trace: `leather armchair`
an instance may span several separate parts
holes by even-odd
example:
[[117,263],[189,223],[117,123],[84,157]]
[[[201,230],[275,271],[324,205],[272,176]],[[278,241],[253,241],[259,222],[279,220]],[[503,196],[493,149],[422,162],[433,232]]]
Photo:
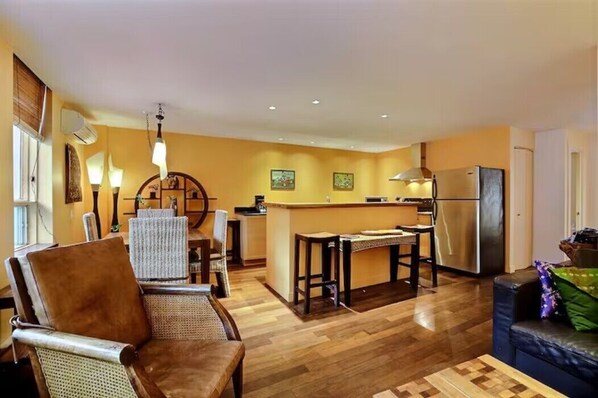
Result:
[[149,397],[219,397],[232,377],[236,397],[242,396],[242,366],[245,349],[233,319],[212,294],[212,286],[206,285],[137,284],[121,237],[31,253],[25,258],[7,260],[6,264],[19,315],[14,321],[13,340],[28,348],[40,396]]

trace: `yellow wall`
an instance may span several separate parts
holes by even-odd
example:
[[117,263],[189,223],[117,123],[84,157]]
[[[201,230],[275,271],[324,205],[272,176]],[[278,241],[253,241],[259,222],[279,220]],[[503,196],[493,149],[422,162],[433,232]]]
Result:
[[[0,257],[2,261],[13,254],[14,241],[13,230],[13,204],[12,153],[12,130],[13,106],[12,102],[13,90],[13,56],[12,49],[0,39],[0,148],[4,148],[3,156],[0,156],[0,214],[2,218],[2,226],[0,230]],[[11,315],[10,311],[0,311],[0,344],[9,336],[10,329],[8,325],[8,320]],[[5,287],[8,283],[4,267],[0,268],[0,287]]]
[[454,136],[449,138],[431,141],[427,144],[428,166],[431,170],[438,170],[465,167],[475,165],[480,165],[486,167],[492,167],[509,169],[509,150],[510,126],[481,129]]
[[[219,208],[227,210],[232,214],[234,206],[251,206],[254,194],[265,194],[267,201],[296,202],[323,202],[328,195],[333,202],[363,201],[366,195],[383,195],[394,201],[395,196],[431,197],[431,183],[407,183],[387,180],[392,176],[411,167],[410,147],[378,154],[338,150],[171,133],[164,134],[168,150],[168,166],[171,171],[179,171],[192,175],[200,181],[210,197],[218,198],[211,209]],[[506,216],[509,214],[509,127],[498,127],[478,130],[427,143],[427,165],[432,171],[478,165],[505,169]],[[96,126],[100,136],[98,143],[84,148],[84,158],[103,150],[107,156],[111,152],[115,166],[124,169],[123,183],[119,197],[119,221],[127,231],[127,218],[121,213],[133,211],[134,202],[123,198],[134,197],[137,190],[144,181],[158,172],[157,167],[151,164],[151,155],[145,131],[101,126]],[[274,191],[270,189],[270,169],[291,169],[296,171],[296,189],[292,191]],[[106,163],[104,180],[100,196],[100,211],[103,233],[108,232],[112,215],[111,193],[108,181]],[[355,189],[351,191],[333,191],[332,186],[332,175],[333,171],[351,172],[355,174]],[[84,189],[87,193],[84,208],[90,211],[92,206],[89,184],[84,181]],[[211,216],[201,228],[210,232]],[[156,133],[152,131],[149,138],[153,142]],[[509,221],[507,217],[506,226],[508,232]]]
[[[169,170],[187,173],[199,180],[206,190],[209,196],[219,198],[213,204],[212,209],[218,208],[233,212],[235,206],[251,206],[255,194],[264,194],[267,201],[300,202],[324,202],[327,195],[335,202],[363,201],[366,195],[378,195],[376,155],[365,153],[269,143],[181,134],[164,133],[168,153],[167,158]],[[101,138],[97,143],[84,148],[86,157],[102,150],[112,154],[114,166],[125,169],[119,200],[119,221],[126,231],[127,218],[122,217],[123,212],[133,210],[134,203],[123,198],[134,197],[137,190],[144,181],[158,172],[157,167],[153,165],[145,131],[96,126]],[[292,191],[278,191],[270,189],[270,169],[290,169],[296,171],[296,189]],[[107,164],[100,197],[101,205],[100,210],[103,232],[107,234],[112,215],[111,193],[107,177]],[[351,172],[355,174],[355,189],[351,191],[333,191],[332,186],[332,173],[336,172]],[[91,196],[87,195],[85,209],[92,209]],[[211,220],[210,216],[204,228],[210,230]],[[154,131],[151,135],[152,142],[155,138]]]
[[[82,173],[85,174],[85,170],[83,164],[85,160],[85,155],[81,145],[76,144],[71,137],[63,134],[60,127],[60,118],[63,102],[58,96],[52,95],[52,103],[51,136],[46,138],[43,145],[50,145],[52,157],[51,159],[52,181],[51,195],[52,197],[52,218],[54,241],[62,245],[80,242],[85,239],[82,223],[82,216],[85,211],[84,201],[69,204],[65,204],[65,147],[67,142],[74,146],[77,152],[81,166]],[[91,194],[88,190],[89,185],[86,180],[86,175],[82,175],[83,198]]]

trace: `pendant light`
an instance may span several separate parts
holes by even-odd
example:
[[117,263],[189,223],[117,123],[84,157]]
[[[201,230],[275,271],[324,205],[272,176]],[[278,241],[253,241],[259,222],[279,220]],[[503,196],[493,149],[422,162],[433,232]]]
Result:
[[157,123],[158,127],[156,140],[154,145],[152,157],[152,163],[156,165],[160,168],[160,178],[161,180],[165,179],[168,173],[167,169],[166,160],[166,146],[164,141],[162,137],[162,133],[161,129],[162,125],[162,121],[164,118],[164,113],[161,104],[157,104],[159,105],[158,112],[156,115]]

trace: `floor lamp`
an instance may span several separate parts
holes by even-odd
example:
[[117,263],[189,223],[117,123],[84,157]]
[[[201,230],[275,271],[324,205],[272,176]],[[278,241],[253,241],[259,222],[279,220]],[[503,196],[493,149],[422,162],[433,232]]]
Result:
[[95,215],[98,233],[98,237],[101,238],[102,237],[101,230],[101,224],[99,215],[98,204],[98,197],[101,184],[103,178],[104,164],[104,152],[99,152],[92,156],[87,159],[86,162],[89,180],[92,188],[93,198],[93,211]]
[[118,200],[119,190],[121,186],[123,175],[123,169],[113,167],[112,162],[111,156],[110,155],[109,162],[110,167],[109,172],[109,178],[113,196],[113,213],[111,225],[111,232],[118,232],[120,229],[120,225],[118,221]]

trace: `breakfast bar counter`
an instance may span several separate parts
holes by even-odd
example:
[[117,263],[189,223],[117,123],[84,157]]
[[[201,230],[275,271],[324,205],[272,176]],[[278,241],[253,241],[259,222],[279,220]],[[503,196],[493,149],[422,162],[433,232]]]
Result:
[[[274,203],[266,203],[268,216],[266,225],[267,259],[266,283],[283,298],[288,301],[292,301],[294,241],[296,233],[330,232],[336,234],[351,234],[366,230],[391,229],[401,224],[406,225],[416,224],[418,219],[417,204],[389,202],[365,203],[285,203],[278,202]],[[350,283],[353,289],[389,281],[389,271],[388,248],[382,247],[353,254],[352,262],[352,277]],[[316,270],[320,267],[319,256],[315,252],[311,261]],[[398,275],[401,277],[409,275],[409,271],[405,269],[405,275]],[[316,288],[313,296],[318,294]],[[343,281],[341,276],[341,287]]]

